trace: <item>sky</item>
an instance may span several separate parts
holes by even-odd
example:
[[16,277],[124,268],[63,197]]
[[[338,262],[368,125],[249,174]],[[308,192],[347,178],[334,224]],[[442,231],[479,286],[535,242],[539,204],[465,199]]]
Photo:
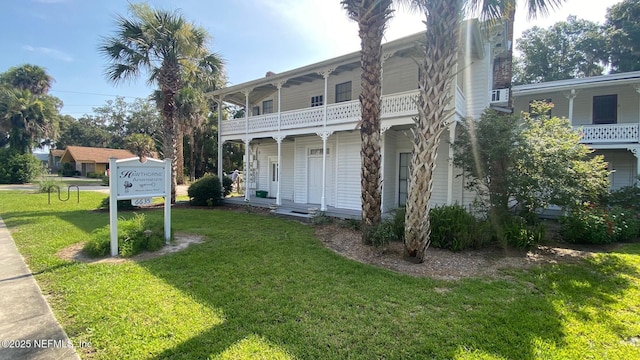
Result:
[[[210,50],[224,58],[227,77],[230,84],[237,84],[263,77],[267,71],[281,72],[360,50],[356,23],[348,19],[338,0],[151,0],[146,2],[153,7],[169,10],[179,9],[186,19],[201,26],[212,35]],[[124,96],[127,101],[148,97],[152,90],[144,77],[117,85],[109,82],[103,74],[108,63],[98,50],[101,39],[112,35],[115,29],[115,15],[128,15],[128,2],[124,0],[2,0],[0,15],[0,33],[4,50],[0,57],[0,72],[27,63],[43,67],[55,79],[50,94],[59,98],[65,103],[60,113],[78,118],[118,96]],[[545,28],[565,19],[570,15],[600,23],[604,22],[607,9],[621,0],[607,0],[589,1],[588,7],[585,0],[567,0],[561,8],[555,10],[547,17],[527,20],[525,8],[518,8],[516,12],[515,38],[534,25]],[[385,34],[385,42],[424,30],[423,15],[409,13],[405,8],[396,10]]]

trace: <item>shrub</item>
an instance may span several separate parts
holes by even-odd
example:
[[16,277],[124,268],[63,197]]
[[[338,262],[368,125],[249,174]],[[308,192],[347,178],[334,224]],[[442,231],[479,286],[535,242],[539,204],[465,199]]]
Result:
[[404,241],[405,235],[404,233],[405,229],[405,222],[406,208],[401,207],[392,211],[392,228],[396,238],[397,238],[397,241]]
[[102,185],[107,186],[109,186],[109,177],[107,176],[102,176],[101,181],[102,179]]
[[532,224],[522,217],[518,216],[509,216],[501,222],[501,235],[504,239],[498,239],[501,244],[505,244],[505,243],[518,248],[529,248],[542,242],[545,236],[546,230],[545,226],[537,220]]
[[560,218],[561,228],[561,234],[566,241],[576,243],[604,244],[619,241],[626,241],[634,239],[639,235],[640,227],[640,220],[631,212],[620,207],[613,207],[609,209],[603,207],[587,204],[580,207],[574,208],[569,215]]
[[[66,184],[57,179],[48,177],[42,177],[38,182],[38,191],[41,193],[45,193],[49,192],[49,188],[53,186],[57,186],[61,189],[68,185],[66,185]],[[57,190],[54,188],[52,192]]]
[[[144,250],[154,251],[160,249],[164,243],[164,225],[161,219],[157,218],[148,218],[141,214],[135,214],[133,218],[129,219],[118,219],[118,254],[124,257],[130,257]],[[93,231],[89,240],[84,248],[85,252],[92,256],[104,256],[110,252],[110,229],[108,225]],[[151,233],[145,233],[148,229]]]
[[448,205],[432,208],[430,212],[431,233],[430,237],[432,246],[442,248],[458,251],[469,248],[479,248],[486,242],[485,238],[482,234],[478,220],[472,215],[461,205]]
[[224,176],[223,179],[223,191],[224,189],[223,197],[225,197],[229,195],[232,191],[233,183],[232,179],[230,177]]
[[[127,211],[130,210],[134,210],[138,208],[132,204],[131,200],[117,200],[118,211],[119,210]],[[109,210],[110,208],[110,197],[107,197],[103,199],[98,207],[99,210]]]
[[337,225],[343,228],[349,228],[353,230],[360,230],[361,228],[361,220],[349,218],[350,219],[346,219],[340,220]]
[[398,241],[399,239],[395,231],[394,224],[393,220],[383,220],[379,225],[371,230],[368,235],[367,238],[370,243],[376,247],[381,247],[386,245],[392,241]]
[[31,154],[22,154],[6,149],[0,149],[0,184],[19,184],[30,183],[40,175],[42,174],[42,166],[40,161],[36,157]]
[[607,197],[606,202],[609,206],[632,210],[637,213],[640,213],[640,187],[634,186],[627,186],[610,192]]
[[190,204],[196,206],[213,206],[220,205],[223,199],[220,182],[217,176],[213,175],[207,175],[192,183],[189,187],[187,192],[190,199]]

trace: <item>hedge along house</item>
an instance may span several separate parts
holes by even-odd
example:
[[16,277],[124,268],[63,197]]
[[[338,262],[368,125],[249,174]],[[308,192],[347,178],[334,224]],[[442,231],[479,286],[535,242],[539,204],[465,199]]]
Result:
[[603,155],[611,171],[610,180],[612,189],[635,185],[640,174],[640,71],[632,72],[525,85],[513,87],[514,105],[516,111],[529,111],[529,104],[534,100],[544,100],[552,102],[554,106],[550,116],[567,117],[575,128],[582,131],[581,142],[594,149],[594,153]]
[[[244,166],[247,188],[244,199],[249,201],[256,191],[267,192],[278,206],[284,203],[314,206],[325,212],[328,208],[357,211],[361,209],[360,173],[361,169],[359,130],[355,128],[360,119],[360,53],[356,52],[278,74],[269,72],[266,77],[216,90],[213,95],[219,101],[245,108],[244,118],[221,120],[219,150],[224,142],[239,142],[245,145],[245,159]],[[382,46],[383,59],[381,128],[382,135],[382,209],[386,211],[404,205],[407,197],[408,169],[412,148],[411,128],[415,125],[412,118],[418,114],[415,102],[418,91],[418,67],[415,60],[417,43],[424,39],[424,34],[420,33],[386,43]],[[471,202],[476,195],[464,192],[462,179],[454,169],[450,161],[453,153],[450,143],[455,141],[456,123],[466,116],[477,117],[500,93],[504,102],[508,89],[493,90],[494,58],[499,57],[505,40],[506,30],[501,27],[487,40],[477,20],[469,20],[462,23],[461,49],[451,107],[455,109],[453,121],[442,138],[437,163],[432,203],[436,205]]]
[[99,148],[76,146],[67,146],[60,160],[60,164],[70,163],[73,169],[82,176],[88,176],[89,173],[95,173],[101,175],[105,175],[109,167],[109,158],[123,159],[135,157],[137,156],[127,150],[119,149]]

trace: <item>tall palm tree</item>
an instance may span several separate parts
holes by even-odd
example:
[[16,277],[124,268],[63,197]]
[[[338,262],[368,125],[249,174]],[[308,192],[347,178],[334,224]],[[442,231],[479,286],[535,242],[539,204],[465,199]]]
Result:
[[[453,109],[449,108],[452,98],[452,87],[459,48],[460,23],[466,10],[479,12],[484,19],[510,19],[512,26],[516,0],[422,0],[421,5],[426,17],[426,30],[424,42],[421,49],[423,53],[420,63],[420,93],[417,101],[419,116],[415,118],[414,142],[410,167],[410,177],[405,222],[405,238],[404,249],[405,257],[412,261],[423,262],[426,250],[430,243],[430,232],[429,213],[437,151],[440,138],[453,114]],[[538,13],[546,13],[549,9],[561,4],[565,0],[527,0],[529,16],[534,16]]]
[[43,139],[55,137],[57,126],[58,109],[60,108],[61,104],[60,100],[52,96],[46,95],[35,95],[28,90],[16,88],[0,87],[0,131],[9,135],[8,142],[10,149],[23,154],[31,153],[34,147],[40,147]]
[[0,74],[0,83],[3,83],[19,89],[31,91],[30,92],[35,95],[47,95],[54,80],[51,76],[47,74],[44,68],[35,65],[25,64],[20,66],[11,68],[3,74]]
[[205,121],[208,108],[203,90],[193,87],[184,87],[177,95],[176,100],[179,110],[180,125],[183,134],[188,134],[189,139],[190,157],[189,159],[190,177],[191,182],[195,180],[195,154],[196,150],[195,137],[196,131],[201,129]]
[[210,37],[204,29],[185,20],[179,12],[152,9],[146,4],[131,4],[129,8],[132,18],[118,16],[116,20],[117,30],[113,36],[104,38],[99,48],[109,62],[106,72],[107,78],[115,83],[140,76],[141,72],[148,71],[148,83],[157,85],[162,95],[161,111],[163,119],[163,157],[172,159],[172,171],[171,202],[175,203],[176,173],[176,152],[177,140],[175,96],[184,85],[181,76],[183,69],[192,67],[210,55],[206,45]]
[[381,155],[380,151],[381,143],[380,123],[381,103],[381,80],[382,58],[381,44],[383,35],[393,11],[391,7],[393,0],[343,0],[341,3],[350,18],[358,23],[361,46],[361,92],[359,98],[361,106],[361,119],[359,123],[361,139],[361,192],[362,220],[364,227],[363,235],[365,242],[370,230],[375,227],[381,222]]

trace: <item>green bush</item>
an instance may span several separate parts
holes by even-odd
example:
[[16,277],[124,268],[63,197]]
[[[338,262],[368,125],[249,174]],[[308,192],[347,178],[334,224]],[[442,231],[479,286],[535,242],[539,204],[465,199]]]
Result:
[[8,149],[0,149],[0,184],[22,184],[31,182],[41,175],[43,170],[41,162],[32,154],[20,154]]
[[[66,184],[57,179],[49,177],[42,177],[38,182],[38,191],[41,193],[47,193],[52,186],[58,186],[61,190],[67,186]],[[57,192],[57,189],[55,187],[51,190],[52,194],[53,192]]]
[[587,204],[584,206],[574,208],[569,215],[560,218],[561,228],[561,234],[564,240],[574,243],[604,244],[619,241],[628,241],[638,237],[640,230],[640,221],[632,211],[624,209],[618,206],[608,209],[604,207]]
[[102,185],[107,186],[109,186],[109,177],[107,176],[102,176],[101,181],[102,179]]
[[472,215],[461,205],[448,205],[436,207],[430,210],[431,236],[431,245],[438,248],[443,248],[458,251],[469,248],[478,248],[482,246],[486,243],[486,237],[482,235],[484,232],[480,231],[481,227],[477,219]]
[[376,247],[381,247],[386,245],[392,241],[398,241],[399,239],[395,231],[394,224],[393,220],[383,220],[380,224],[369,232],[367,238],[370,243]]
[[498,239],[499,243],[503,244],[505,243],[518,248],[529,248],[538,244],[544,240],[546,232],[546,227],[535,218],[533,225],[524,218],[519,216],[509,216],[501,222],[501,235],[504,239]]
[[102,176],[102,174],[94,172],[89,172],[88,174],[87,172],[87,177],[90,178],[95,178],[95,179],[103,177]]
[[190,204],[196,206],[216,206],[222,203],[223,196],[219,179],[214,175],[207,175],[192,183],[189,187],[187,192],[190,199]]
[[229,195],[231,193],[232,189],[233,183],[232,179],[226,176],[224,176],[223,179],[223,186],[224,192],[223,197],[225,197]]
[[[139,253],[144,250],[153,251],[160,249],[164,243],[164,225],[162,220],[158,218],[149,218],[142,214],[136,214],[130,219],[118,219],[118,254],[124,257],[129,257]],[[110,252],[110,229],[108,225],[93,231],[89,240],[84,248],[85,252],[92,256],[104,256]],[[144,233],[148,230],[150,233]]]
[[[132,205],[131,199],[126,199],[128,200],[117,200],[117,204],[118,210],[128,211],[137,209],[139,207]],[[109,210],[110,208],[110,199],[111,198],[107,197],[103,199],[98,207],[99,210]]]
[[640,187],[636,186],[627,186],[610,192],[607,197],[606,202],[609,206],[632,210],[636,213],[640,213]]

